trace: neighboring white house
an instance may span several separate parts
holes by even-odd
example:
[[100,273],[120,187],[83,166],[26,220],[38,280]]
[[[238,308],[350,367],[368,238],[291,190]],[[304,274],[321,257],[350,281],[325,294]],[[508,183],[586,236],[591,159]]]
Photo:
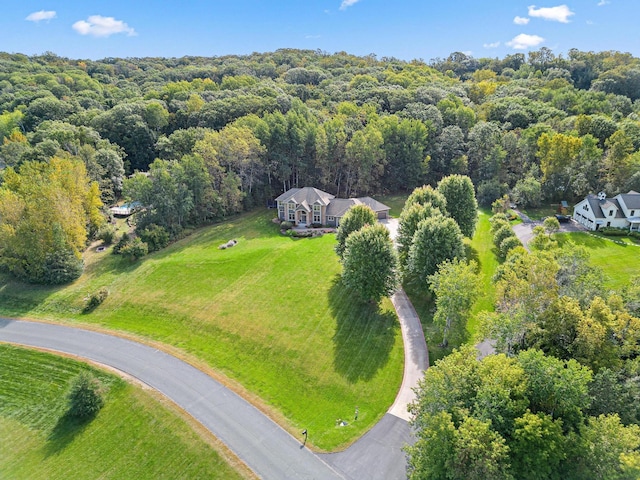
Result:
[[341,218],[351,206],[363,204],[369,206],[377,215],[379,219],[388,219],[389,207],[370,197],[366,197],[343,199],[337,198],[333,195],[312,187],[292,188],[275,199],[277,206],[279,220],[288,221],[297,226],[303,226],[315,224],[331,226],[338,226]]
[[628,228],[631,231],[640,231],[640,193],[634,191],[630,191],[625,194],[619,194],[612,198],[607,198],[605,193],[601,192],[597,195],[591,194],[574,206],[573,218],[580,223],[591,230],[595,231],[602,227]]

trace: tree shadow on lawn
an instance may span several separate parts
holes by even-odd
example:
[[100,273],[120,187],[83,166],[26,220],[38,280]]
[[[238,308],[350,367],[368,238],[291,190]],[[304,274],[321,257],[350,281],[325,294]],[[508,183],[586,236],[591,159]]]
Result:
[[336,275],[328,294],[331,311],[336,320],[336,330],[333,337],[334,349],[334,370],[352,383],[360,381],[367,381],[373,378],[378,371],[386,365],[398,334],[399,326],[396,316],[392,311],[381,312],[379,306],[369,303],[363,303],[354,299],[346,287],[342,283],[340,275]]
[[95,415],[87,418],[78,418],[65,413],[60,418],[47,438],[47,442],[45,448],[45,453],[46,457],[58,454],[66,448],[74,439],[78,435],[84,431],[95,417]]

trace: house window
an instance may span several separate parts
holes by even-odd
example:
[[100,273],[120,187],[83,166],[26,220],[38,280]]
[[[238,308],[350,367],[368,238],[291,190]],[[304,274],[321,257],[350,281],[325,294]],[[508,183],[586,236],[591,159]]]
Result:
[[328,216],[327,219],[327,221],[332,222],[336,219],[332,216]]
[[318,205],[314,205],[313,208],[313,223],[321,223],[321,207]]
[[278,207],[279,211],[279,218],[284,219],[285,213],[285,209],[284,204],[279,203]]
[[612,210],[609,211],[609,216],[613,216],[614,211]]
[[295,203],[292,202],[288,204],[288,220],[292,222],[295,222]]
[[634,216],[635,212],[635,210],[631,210],[630,212],[630,216]]

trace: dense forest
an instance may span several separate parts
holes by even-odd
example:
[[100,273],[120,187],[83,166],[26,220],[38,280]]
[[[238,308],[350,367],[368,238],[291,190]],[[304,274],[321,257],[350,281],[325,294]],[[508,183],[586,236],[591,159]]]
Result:
[[[610,195],[640,187],[640,60],[627,53],[570,51],[564,58],[545,48],[525,54],[479,59],[460,53],[426,62],[287,49],[244,56],[75,60],[48,53],[38,56],[0,53],[0,168],[4,171],[0,206],[2,265],[20,276],[37,281],[52,281],[46,272],[62,268],[60,280],[66,279],[60,258],[77,256],[83,242],[98,235],[103,224],[93,211],[125,197],[148,206],[139,226],[157,225],[173,236],[186,226],[205,224],[270,200],[289,187],[312,185],[342,197],[409,190],[424,184],[434,185],[448,174],[470,175],[480,204],[489,205],[507,192],[524,207],[578,198],[603,189]],[[64,161],[74,166],[76,187],[50,170]],[[48,200],[33,195],[38,181],[50,187]],[[44,226],[56,234],[32,235],[29,243],[23,239]],[[46,218],[27,214],[45,208]]]

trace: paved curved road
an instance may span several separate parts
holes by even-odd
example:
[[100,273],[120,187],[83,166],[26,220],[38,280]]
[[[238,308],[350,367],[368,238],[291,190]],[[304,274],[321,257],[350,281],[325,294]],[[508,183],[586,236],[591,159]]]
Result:
[[401,319],[403,338],[405,345],[405,371],[402,386],[392,407],[379,423],[347,450],[338,453],[317,455],[302,447],[299,441],[242,398],[196,368],[166,353],[146,345],[112,335],[63,325],[0,318],[0,341],[67,353],[112,367],[134,377],[165,395],[190,414],[224,443],[259,476],[266,479],[402,479],[406,478],[406,460],[402,447],[413,440],[407,418],[406,406],[413,398],[413,389],[428,364],[428,357],[421,328],[416,332],[417,315],[403,292],[398,292],[393,299]]
[[[391,297],[400,321],[405,353],[403,382],[394,403],[382,420],[354,444],[343,452],[317,455],[302,447],[301,443],[242,398],[196,368],[166,353],[148,346],[116,336],[69,326],[0,318],[0,341],[51,350],[66,353],[107,365],[134,377],[165,395],[190,414],[224,443],[259,476],[266,479],[287,479],[400,480],[406,478],[406,459],[402,447],[414,441],[408,422],[410,418],[407,407],[415,398],[414,390],[429,365],[427,346],[418,316],[404,291],[400,289]],[[389,226],[393,237],[397,231],[397,220]]]
[[267,479],[344,479],[345,477],[306,448],[301,448],[300,442],[243,399],[198,369],[170,355],[151,347],[118,337],[92,331],[59,325],[34,322],[0,319],[0,341],[42,348],[71,354],[113,367],[136,378],[167,396],[191,415],[223,442],[244,462],[261,477]]

